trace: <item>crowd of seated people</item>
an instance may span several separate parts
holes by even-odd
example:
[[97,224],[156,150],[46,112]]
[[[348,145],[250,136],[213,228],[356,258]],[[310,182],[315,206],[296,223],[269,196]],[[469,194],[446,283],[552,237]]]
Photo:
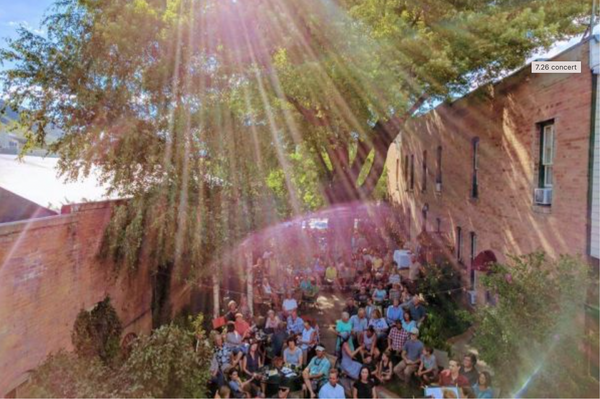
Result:
[[[493,398],[490,373],[478,373],[476,355],[468,354],[460,364],[454,359],[450,360],[448,369],[441,371],[433,349],[419,340],[420,328],[426,323],[427,311],[424,297],[414,290],[423,270],[414,255],[407,274],[393,261],[391,252],[358,247],[348,260],[325,255],[317,255],[304,265],[273,269],[270,257],[260,257],[256,269],[260,302],[256,324],[250,316],[246,299],[242,298],[240,305],[233,301],[228,304],[223,331],[214,332],[215,351],[211,367],[214,397],[287,397],[294,391],[300,391],[306,397],[344,397],[349,394],[356,398],[377,398],[377,387],[386,385],[396,378],[402,383],[425,387],[434,385],[460,387],[463,397]],[[312,304],[323,289],[333,289],[345,298],[345,307],[332,328],[336,337],[335,348],[330,348],[334,361],[330,360],[320,342],[320,329],[311,316],[306,304]],[[352,381],[349,388],[345,392],[339,380]],[[272,270],[277,270],[282,276],[273,277]]]

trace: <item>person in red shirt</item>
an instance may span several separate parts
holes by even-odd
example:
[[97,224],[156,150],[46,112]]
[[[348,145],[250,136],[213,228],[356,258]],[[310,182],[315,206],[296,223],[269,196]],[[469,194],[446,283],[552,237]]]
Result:
[[455,359],[451,359],[449,362],[449,368],[441,372],[439,376],[439,386],[453,386],[464,387],[469,386],[468,380],[465,376],[460,374],[460,365],[459,361]]
[[244,320],[243,316],[240,312],[235,315],[235,330],[241,335],[243,339],[247,338],[248,335],[251,327],[248,322]]

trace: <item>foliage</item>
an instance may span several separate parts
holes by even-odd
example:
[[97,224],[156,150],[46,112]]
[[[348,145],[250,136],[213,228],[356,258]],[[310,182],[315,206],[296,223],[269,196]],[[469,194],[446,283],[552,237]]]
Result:
[[172,324],[163,326],[156,330],[149,336],[143,336],[134,342],[129,356],[123,364],[108,367],[99,357],[61,351],[48,357],[33,373],[31,390],[27,393],[34,397],[205,397],[207,384],[210,377],[209,367],[212,351],[202,327],[204,317],[200,315],[189,318],[187,329]]
[[198,351],[194,351],[195,339],[194,332],[184,330],[174,325],[165,325],[156,330],[149,336],[142,337],[134,344],[132,352],[122,370],[122,376],[128,382],[124,386],[123,396],[144,397],[205,397],[207,385],[210,377],[209,366],[212,353],[209,345],[198,345]]
[[575,258],[563,257],[556,261],[549,260],[542,252],[516,257],[512,257],[506,265],[497,264],[492,268],[492,273],[483,279],[484,286],[499,297],[498,305],[478,308],[475,319],[477,323],[474,345],[479,351],[481,357],[496,371],[495,381],[510,393],[522,389],[520,394],[533,397],[562,396],[578,397],[589,395],[590,381],[585,372],[583,354],[580,349],[583,340],[583,324],[581,319],[586,292],[587,264]]
[[91,311],[81,310],[78,315],[73,326],[72,337],[72,342],[76,353],[81,357],[98,357],[104,364],[109,365],[116,361],[119,354],[120,346],[120,338],[123,328],[115,309],[110,302],[110,298],[106,297],[103,301],[99,302]]
[[460,272],[455,270],[449,262],[444,262],[438,265],[432,264],[427,266],[427,272],[419,282],[417,291],[425,297],[427,304],[427,319],[420,329],[420,338],[426,344],[443,351],[451,353],[451,346],[447,343],[448,339],[464,333],[470,325],[466,310],[460,309],[460,302],[463,292]]
[[24,393],[29,397],[65,398],[92,397],[114,397],[112,382],[115,377],[115,371],[105,366],[99,358],[81,357],[75,354],[64,351],[51,355],[33,372],[31,387]]

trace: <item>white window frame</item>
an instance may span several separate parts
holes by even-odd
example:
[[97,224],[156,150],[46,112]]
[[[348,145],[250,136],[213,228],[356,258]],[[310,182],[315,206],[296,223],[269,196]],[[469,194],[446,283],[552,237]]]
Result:
[[555,127],[553,123],[547,125],[543,127],[542,144],[542,160],[541,164],[544,169],[544,188],[549,188],[553,187],[553,163],[555,155]]

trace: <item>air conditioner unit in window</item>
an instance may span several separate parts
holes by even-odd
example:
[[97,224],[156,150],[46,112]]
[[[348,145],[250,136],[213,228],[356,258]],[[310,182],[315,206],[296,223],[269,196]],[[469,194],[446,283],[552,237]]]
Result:
[[535,204],[540,205],[551,205],[552,201],[552,188],[538,188],[534,190],[534,200]]
[[436,182],[435,187],[436,192],[440,193],[442,190],[442,183],[438,182]]
[[472,291],[468,291],[468,295],[469,303],[471,306],[475,306],[476,304],[477,292],[474,290],[470,290]]

